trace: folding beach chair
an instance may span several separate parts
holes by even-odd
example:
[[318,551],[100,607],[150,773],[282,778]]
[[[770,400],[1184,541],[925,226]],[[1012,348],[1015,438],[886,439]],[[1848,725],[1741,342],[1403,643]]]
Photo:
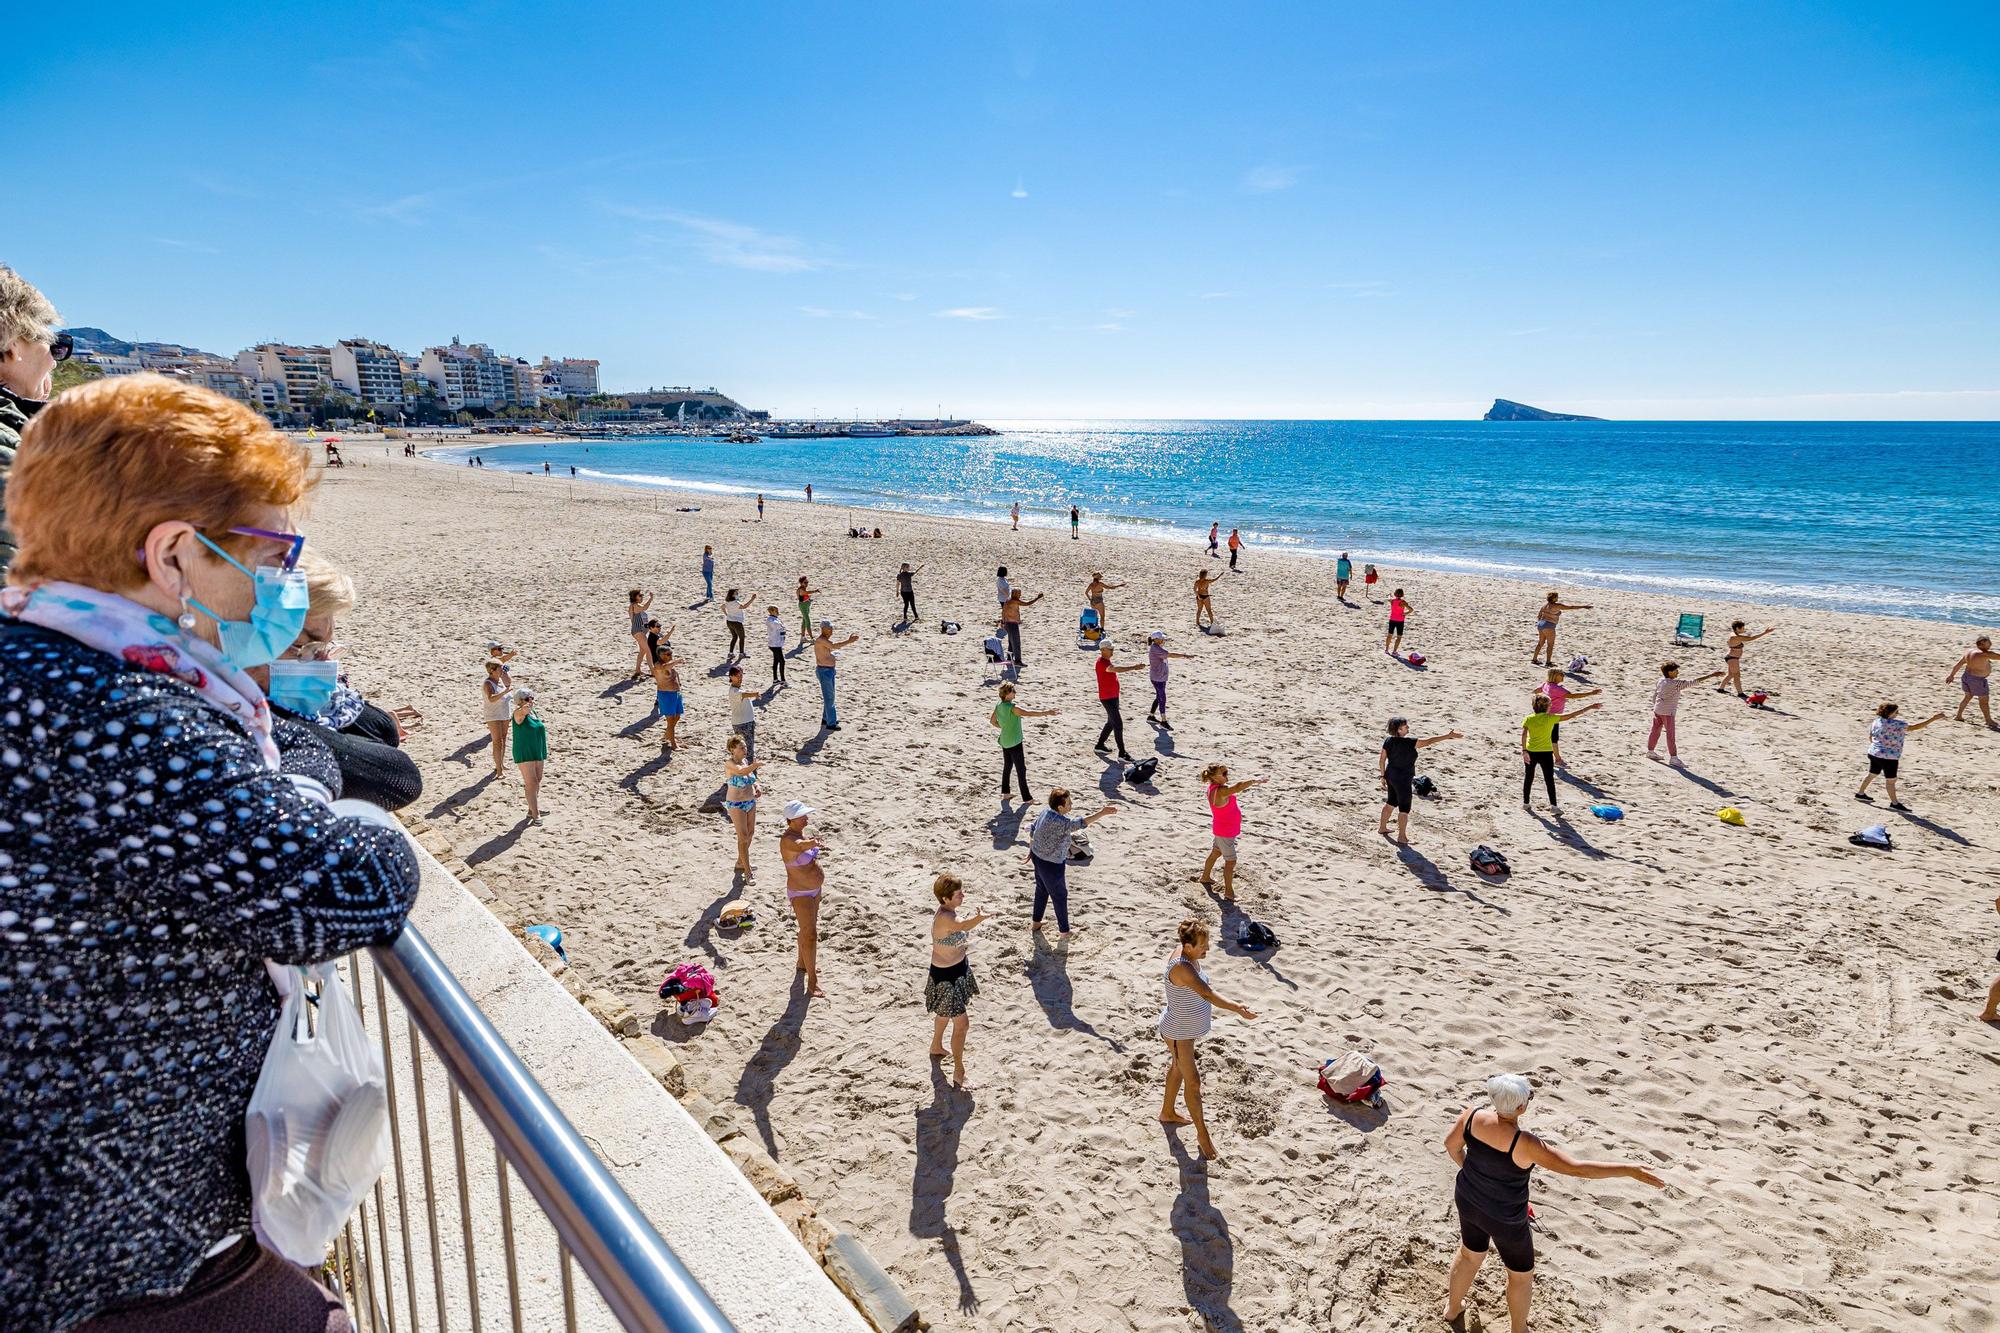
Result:
[[1078,648],[1097,648],[1103,637],[1103,633],[1098,615],[1094,608],[1087,608],[1080,613],[1078,624]]
[[1674,636],[1674,646],[1700,646],[1703,637],[1704,617],[1698,614],[1680,613]]

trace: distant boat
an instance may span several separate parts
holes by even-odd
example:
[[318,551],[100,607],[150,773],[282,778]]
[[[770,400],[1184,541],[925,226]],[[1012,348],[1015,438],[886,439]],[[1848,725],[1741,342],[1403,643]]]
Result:
[[897,429],[885,426],[878,423],[854,423],[844,429],[844,435],[850,438],[873,438],[892,437],[899,433]]

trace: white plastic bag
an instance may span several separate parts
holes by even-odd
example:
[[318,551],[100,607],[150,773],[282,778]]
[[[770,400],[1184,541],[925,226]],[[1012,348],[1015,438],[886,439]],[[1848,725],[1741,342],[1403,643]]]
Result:
[[[253,1229],[262,1246],[304,1267],[321,1264],[336,1233],[389,1164],[386,1087],[380,1055],[370,1044],[355,1007],[331,962],[307,969],[281,968],[288,977],[280,1018],[250,1100],[246,1120]],[[315,1032],[306,1033],[306,982],[321,982]]]

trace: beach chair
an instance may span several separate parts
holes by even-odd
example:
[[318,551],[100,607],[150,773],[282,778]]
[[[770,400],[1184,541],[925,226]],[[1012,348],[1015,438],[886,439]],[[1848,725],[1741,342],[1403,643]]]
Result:
[[1078,623],[1078,648],[1096,649],[1103,639],[1103,633],[1098,615],[1094,608],[1085,608],[1080,615]]
[[1675,646],[1697,646],[1702,644],[1704,625],[1704,617],[1698,614],[1680,613],[1673,641]]

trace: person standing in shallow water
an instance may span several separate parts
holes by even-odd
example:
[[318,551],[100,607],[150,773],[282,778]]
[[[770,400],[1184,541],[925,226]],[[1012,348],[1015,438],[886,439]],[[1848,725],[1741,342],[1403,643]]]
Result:
[[1070,509],[1070,524],[1072,540],[1077,540],[1080,521],[1080,512],[1077,506],[1072,505]]

